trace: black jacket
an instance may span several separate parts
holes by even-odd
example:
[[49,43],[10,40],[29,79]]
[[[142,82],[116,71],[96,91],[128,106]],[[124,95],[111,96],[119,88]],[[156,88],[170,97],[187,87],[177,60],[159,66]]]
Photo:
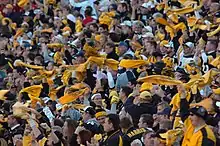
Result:
[[147,130],[144,128],[137,129],[133,127],[129,129],[126,133],[122,133],[123,146],[130,146],[130,145],[133,141],[137,139],[141,140],[141,139],[143,135]]
[[120,130],[116,130],[118,131],[112,131],[107,133],[107,135],[103,137],[99,144],[99,146],[119,146],[120,142],[120,138],[122,143],[122,138],[119,137],[121,137],[120,134]]
[[150,115],[156,114],[157,111],[156,106],[155,106],[151,103],[142,103],[138,105],[132,103],[131,105],[125,106],[125,111],[129,113],[131,115],[133,122],[134,126],[137,127],[140,117],[143,114],[152,114]]
[[110,52],[112,53],[107,54],[107,59],[111,59],[118,60],[119,58],[119,57],[116,53],[115,51]]

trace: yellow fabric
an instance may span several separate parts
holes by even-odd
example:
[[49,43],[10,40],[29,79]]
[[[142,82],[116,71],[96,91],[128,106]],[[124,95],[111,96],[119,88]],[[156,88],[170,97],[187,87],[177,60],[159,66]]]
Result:
[[100,42],[101,38],[101,35],[96,35],[95,38],[96,41],[99,42]]
[[160,136],[164,139],[166,139],[166,146],[172,146],[178,137],[182,137],[183,132],[182,129],[175,129],[173,130],[169,130],[165,133],[160,134]]
[[214,31],[207,33],[207,36],[210,37],[216,35],[219,31],[220,33],[220,26],[219,24],[218,29],[217,27]]
[[51,28],[47,28],[49,29],[45,29],[41,30],[41,33],[52,33],[53,31],[53,29]]
[[163,58],[162,60],[166,65],[166,67],[173,68],[174,63],[173,58],[167,57]]
[[169,26],[165,26],[165,29],[168,34],[169,34],[171,39],[173,39],[175,34],[174,29],[173,28]]
[[150,91],[153,87],[153,85],[151,83],[145,82],[141,85],[140,92],[146,91]]
[[139,68],[139,67],[147,64],[147,61],[143,60],[134,60],[122,59],[119,64],[119,66],[126,68]]
[[28,112],[28,107],[20,102],[16,102],[12,107],[13,111],[13,115],[17,117],[19,117],[23,119],[27,119],[28,117],[26,113]]
[[32,140],[32,138],[33,137],[24,135],[23,138],[22,143],[23,141],[23,146],[31,146],[32,142],[31,144]]
[[184,136],[182,144],[182,146],[202,146],[203,135],[201,131],[202,128],[206,128],[205,129],[207,133],[207,138],[211,140],[216,144],[216,140],[215,136],[213,132],[208,125],[205,125],[201,127],[198,131],[194,133],[194,128],[191,122],[191,120],[189,120],[189,117],[184,123],[185,128],[186,126],[186,131],[184,132]]
[[123,141],[121,136],[119,136],[119,145],[117,146],[123,146]]
[[83,109],[87,106],[86,105],[82,104],[73,104],[72,107],[79,110],[82,109]]
[[194,8],[190,7],[185,7],[183,8],[177,9],[173,9],[171,10],[172,12],[177,14],[180,15],[193,12],[194,10]]
[[102,134],[96,134],[95,133],[94,138],[96,141],[100,141],[102,138]]
[[65,70],[61,79],[62,79],[64,85],[68,85],[69,83],[68,84],[70,77],[71,79],[72,73],[70,70]]
[[108,114],[104,111],[100,112],[99,112],[95,114],[95,117],[98,118],[104,116],[106,116]]
[[212,89],[214,94],[219,95],[220,95],[220,88],[216,88],[218,89]]
[[10,18],[4,17],[6,18],[3,18],[1,22],[2,22],[2,26],[3,25],[6,26],[4,25],[9,25],[13,22],[12,21]]
[[176,80],[173,78],[167,76],[159,75],[152,75],[150,76],[149,76],[141,78],[138,79],[139,82],[146,82],[154,84],[165,85],[178,85],[183,84],[180,80]]
[[217,57],[213,60],[212,60],[210,64],[214,66],[214,67],[218,67],[220,64],[220,56]]
[[68,32],[66,31],[72,32],[72,30],[69,26],[65,26],[62,30],[64,32]]
[[175,119],[173,125],[173,129],[179,128],[183,128],[183,124],[181,120],[181,117],[175,117]]
[[173,26],[168,22],[166,22],[168,21],[163,18],[159,17],[160,18],[156,18],[156,22],[169,27],[172,29],[173,29]]
[[142,46],[141,45],[139,42],[135,41],[131,41],[131,45],[138,50],[140,50],[140,49],[144,47]]
[[86,89],[82,89],[71,93],[65,94],[63,94],[65,95],[60,98],[59,97],[59,101],[58,99],[59,103],[64,104],[70,103],[76,100],[77,99],[85,93]]
[[195,17],[191,17],[187,18],[187,20],[188,26],[192,27],[193,26],[197,23],[198,19]]
[[8,94],[9,90],[0,90],[0,100],[5,100],[7,98],[5,97],[4,97],[7,92]]
[[102,66],[103,65],[107,66],[114,70],[117,70],[118,68],[118,66],[119,62],[113,59],[107,59],[103,57],[96,57],[92,56],[88,58],[88,62],[92,63],[96,63],[98,66]]
[[25,63],[20,60],[16,60],[14,64],[16,66],[22,66],[33,69],[40,70],[44,68],[42,66],[30,65]]
[[165,34],[164,34],[159,31],[157,31],[155,36],[156,38],[157,39],[161,41],[165,39]]
[[47,140],[48,139],[44,137],[43,139],[39,140],[38,144],[39,142],[39,146],[44,146]]
[[215,110],[213,106],[213,102],[212,98],[207,98],[197,103],[194,103],[190,104],[190,107],[199,106],[203,106],[208,112],[208,113],[212,114],[215,113]]
[[80,20],[76,20],[76,24],[75,27],[76,33],[78,33],[82,31],[83,27],[82,22]]
[[60,48],[64,47],[64,45],[59,43],[50,43],[52,44],[47,44],[48,48]]
[[156,63],[157,61],[155,56],[148,56],[147,61],[147,63]]
[[184,84],[186,87],[190,87],[191,89],[193,94],[196,94],[197,93],[197,89],[200,88],[200,89],[209,84],[212,82],[214,76],[218,74],[219,74],[219,72],[215,70],[212,69],[210,70],[205,74],[203,76],[199,78],[194,78],[194,79],[192,78],[188,83]]
[[119,62],[113,59],[106,59],[104,65],[105,65],[116,71],[118,70],[118,66]]
[[115,17],[115,12],[113,11],[109,12],[103,12],[99,17],[99,23],[101,24],[105,24],[109,26],[111,25],[114,15]]
[[16,38],[18,37],[22,35],[23,35],[24,31],[24,28],[18,28],[15,35],[14,34],[14,39],[18,39]]
[[176,24],[178,25],[173,26],[173,27],[176,31],[181,30],[182,32],[186,30],[187,29],[185,24],[182,22],[180,23]]
[[18,6],[23,8],[24,7],[29,3],[29,0],[19,0],[19,2],[17,4]]
[[49,94],[49,96],[53,102],[54,101],[56,100],[56,94],[59,90],[65,86],[66,85],[61,85],[63,86],[60,86],[55,89],[56,88],[51,88]]
[[168,16],[173,22],[178,23],[178,16],[174,13]]
[[111,99],[111,102],[109,103],[113,104],[117,104],[120,100],[121,99],[117,96],[113,95]]
[[53,76],[56,72],[56,70],[54,69],[50,71],[45,70],[41,70],[37,71],[42,75],[46,75],[45,76],[49,77]]
[[39,97],[42,89],[44,87],[41,85],[33,85],[29,87],[27,87],[25,88],[20,91],[19,94],[24,93],[22,92],[28,93],[28,97],[29,96],[31,100],[36,101],[41,101]]
[[164,40],[160,42],[160,46],[168,45],[169,43],[169,41],[168,40]]
[[63,64],[63,60],[61,54],[61,52],[56,52],[54,55],[54,61],[55,63],[60,65]]
[[151,93],[147,91],[143,91],[142,93],[141,91],[140,98],[141,99],[145,99],[143,100],[148,99],[152,99],[152,97]]
[[88,45],[88,43],[86,43],[83,48],[83,49],[85,52],[85,56],[87,57],[94,56],[98,56],[98,49]]
[[[175,95],[174,96],[171,101],[170,104],[171,105],[173,106],[171,110],[171,114],[172,113],[176,111],[180,108],[180,94],[182,93],[178,93]],[[186,99],[188,102],[190,98],[190,92],[187,92]]]

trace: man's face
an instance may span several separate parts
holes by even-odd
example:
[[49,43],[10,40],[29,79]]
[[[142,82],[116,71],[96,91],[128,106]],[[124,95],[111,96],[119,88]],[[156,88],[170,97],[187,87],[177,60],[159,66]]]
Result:
[[127,47],[123,46],[119,46],[118,48],[119,54],[119,56],[121,56],[127,51]]
[[98,31],[99,33],[103,33],[105,31],[103,27],[99,27]]
[[106,117],[104,116],[100,116],[102,117],[98,117],[97,120],[102,126],[104,126]]
[[108,54],[112,52],[113,50],[114,49],[109,46],[107,44],[105,47],[105,52]]
[[178,72],[175,72],[174,75],[175,75],[175,79],[180,80],[182,78],[182,74]]
[[105,121],[103,125],[104,129],[105,132],[109,132],[113,130],[114,130],[113,127],[112,123],[109,122],[109,118],[105,118]]
[[129,26],[123,25],[122,27],[122,31],[124,34],[128,34],[130,31],[130,30]]
[[193,51],[193,48],[187,47],[188,46],[184,46],[183,49],[184,54],[187,55],[192,55]]
[[163,111],[164,110],[163,106],[159,105],[157,107],[157,112],[159,113]]
[[9,127],[13,127],[15,122],[15,120],[13,116],[11,115],[9,115],[8,118],[8,125]]
[[84,112],[82,116],[84,122],[88,120],[90,116],[89,117],[89,113],[85,112]]
[[190,114],[190,119],[192,123],[192,124],[195,128],[199,122],[199,119],[201,119],[197,116],[191,113]]
[[126,11],[122,4],[119,4],[117,8],[117,11],[121,13]]
[[142,116],[139,120],[138,127],[141,128],[146,128],[147,127],[146,123],[143,123],[143,119]]
[[122,90],[122,88],[119,93],[120,100],[121,98],[122,100],[125,96],[125,94]]
[[214,45],[211,41],[208,41],[206,45],[205,50],[206,52],[215,51],[216,49],[215,43]]

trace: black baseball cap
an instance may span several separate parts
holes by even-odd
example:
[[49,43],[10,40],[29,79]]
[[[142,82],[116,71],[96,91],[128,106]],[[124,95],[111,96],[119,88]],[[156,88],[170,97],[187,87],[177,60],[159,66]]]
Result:
[[206,109],[202,106],[197,106],[190,108],[190,110],[189,111],[195,115],[202,118],[202,119],[206,120],[206,119],[208,115],[208,113]]

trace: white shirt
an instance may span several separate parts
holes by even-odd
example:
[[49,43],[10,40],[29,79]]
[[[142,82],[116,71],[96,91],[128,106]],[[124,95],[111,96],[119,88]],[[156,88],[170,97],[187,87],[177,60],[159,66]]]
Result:
[[94,0],[87,0],[80,2],[75,2],[75,0],[69,0],[71,6],[72,5],[74,7],[81,7],[80,11],[80,15],[81,14],[85,17],[84,13],[87,6],[91,6],[93,10],[92,12],[92,16],[95,16],[96,20],[98,18],[97,15],[96,9],[94,7],[94,3],[93,5]]

